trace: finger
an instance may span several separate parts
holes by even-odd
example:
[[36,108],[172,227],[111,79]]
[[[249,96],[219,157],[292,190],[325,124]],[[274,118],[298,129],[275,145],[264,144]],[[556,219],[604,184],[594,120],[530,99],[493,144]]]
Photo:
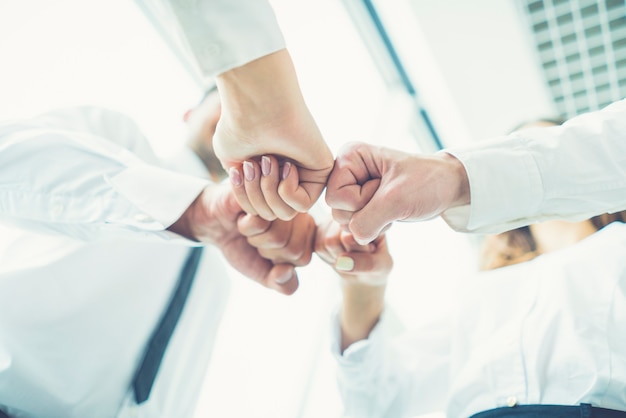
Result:
[[289,264],[275,264],[263,280],[263,284],[270,288],[275,290],[282,294],[289,295],[293,294],[299,288],[299,280],[294,267]]
[[331,208],[354,212],[363,208],[375,193],[380,185],[380,179],[371,179],[361,184],[357,183],[353,184],[348,184],[342,183],[343,180],[339,179],[339,175],[335,177],[331,174],[327,187],[326,198],[326,202]]
[[296,291],[299,285],[298,277],[295,270],[294,266],[287,264],[275,264],[264,258],[252,247],[247,247],[243,249],[243,253],[233,254],[226,258],[230,260],[232,256],[237,257],[246,257],[247,262],[242,265],[235,263],[239,271],[249,278],[266,287],[277,291],[282,294],[291,295]]
[[340,237],[341,242],[344,249],[349,252],[360,252],[371,253],[376,251],[376,245],[374,242],[364,245],[362,245],[357,242],[352,234],[348,232],[342,231]]
[[354,212],[338,209],[332,209],[331,212],[333,220],[341,225],[348,225],[352,217]]
[[293,218],[298,212],[282,200],[278,192],[278,188],[280,181],[281,169],[278,160],[272,156],[263,156],[261,160],[261,188],[266,202],[278,219],[289,220]]
[[241,166],[237,167],[231,166],[228,171],[231,184],[234,195],[242,209],[244,211],[249,214],[253,215],[257,215],[257,213],[253,206],[248,199],[244,183],[243,170]]
[[355,252],[344,253],[338,257],[335,267],[343,274],[353,275],[370,276],[379,276],[388,274],[391,270],[393,266],[393,261],[388,251],[385,240],[381,240],[375,251],[371,253]]
[[267,203],[261,188],[261,168],[256,161],[244,161],[243,164],[244,182],[245,192],[250,203],[254,208],[259,216],[270,221],[276,219],[276,216]]
[[389,228],[391,223],[397,219],[396,211],[401,209],[394,206],[389,199],[385,197],[385,193],[377,192],[374,196],[363,209],[354,213],[348,225],[349,229],[353,234],[357,242],[363,245],[373,241],[387,228]]
[[[272,222],[270,227],[265,232],[252,236],[248,236],[248,243],[254,247],[265,250],[282,249],[288,245],[292,232],[293,226],[293,222],[277,220]],[[267,252],[264,254],[272,254]],[[272,257],[264,257],[268,259]]]
[[284,256],[288,259],[290,263],[296,266],[305,266],[311,261],[314,242],[315,229],[315,224],[312,218],[307,214],[299,214],[298,224],[296,224],[288,244],[284,252]]
[[[283,221],[275,221],[272,229],[263,235],[255,237],[249,241],[251,245],[258,245],[259,253],[264,257],[276,263],[288,263],[297,266],[303,266],[308,264],[312,257],[314,238],[316,231],[316,227],[312,217],[307,214],[298,214],[297,218],[292,221],[287,222]],[[280,236],[280,241],[276,238]]]
[[304,175],[310,175],[305,168],[298,168],[288,161],[283,166],[281,178],[282,179],[279,185],[278,192],[283,201],[298,212],[305,212],[309,210],[318,199],[325,187],[325,183],[304,182],[300,180],[300,175],[299,171],[302,171]]
[[331,208],[352,211],[360,210],[366,204],[376,191],[380,183],[380,173],[372,156],[373,152],[372,147],[361,143],[352,143],[345,146],[337,157],[328,181],[326,196],[327,203]]
[[346,252],[341,242],[340,237],[341,230],[338,224],[329,221],[328,223],[319,227],[318,228],[315,244],[315,251],[322,260],[334,266],[335,261],[340,253]]
[[245,236],[248,237],[256,236],[265,232],[272,226],[272,222],[264,219],[258,216],[254,215],[245,214],[237,220],[237,226],[240,233]]

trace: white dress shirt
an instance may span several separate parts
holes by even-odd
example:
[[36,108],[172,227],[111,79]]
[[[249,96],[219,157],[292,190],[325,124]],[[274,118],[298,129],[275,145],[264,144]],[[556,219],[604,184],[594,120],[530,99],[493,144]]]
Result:
[[561,126],[543,128],[525,129],[508,136],[462,148],[446,150],[461,160],[467,171],[470,183],[471,205],[445,211],[444,218],[456,231],[498,232],[548,219],[584,220],[599,214],[626,209],[626,98],[596,112],[587,113],[573,118]]
[[266,0],[134,0],[173,50],[197,79],[206,84],[210,78],[230,69],[243,65],[256,59],[285,48],[285,42],[272,8]]
[[[166,352],[148,402],[135,406],[130,380],[143,357],[146,343],[168,303],[189,249],[189,241],[163,231],[208,182],[200,177],[183,175],[148,163],[157,161],[134,123],[116,113],[93,108],[79,108],[50,113],[30,121],[4,125],[0,130],[1,165],[0,180],[3,190],[0,199],[3,216],[18,218],[29,230],[1,227],[0,242],[0,407],[14,417],[192,417],[208,363],[218,326],[227,298],[230,283],[220,255],[215,249],[206,248],[193,287]],[[198,159],[189,154],[183,168],[199,174],[204,172]]]
[[582,402],[605,408],[626,410],[626,235],[626,225],[615,222],[573,246],[541,256],[528,262],[481,273],[474,278],[463,281],[458,293],[457,311],[435,323],[398,338],[391,338],[388,318],[383,317],[368,339],[354,343],[339,355],[339,322],[334,323],[334,351],[339,363],[339,382],[348,417],[397,418],[445,410],[448,418],[464,418],[485,410],[517,404],[549,404],[576,405]]
[[129,237],[135,239],[139,233],[152,239],[181,239],[177,236],[164,230],[177,220],[208,183],[206,178],[183,174],[160,166],[135,123],[118,113],[95,108],[83,107],[55,111],[31,120],[14,122],[0,122],[0,221],[40,231],[49,231],[87,240],[105,237]]

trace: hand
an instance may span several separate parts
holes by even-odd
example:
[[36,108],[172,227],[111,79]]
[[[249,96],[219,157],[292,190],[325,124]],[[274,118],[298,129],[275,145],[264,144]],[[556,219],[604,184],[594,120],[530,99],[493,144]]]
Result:
[[[299,171],[288,161],[281,166],[276,158],[272,156],[262,156],[260,164],[253,160],[244,161],[242,166],[243,178],[238,174],[231,176],[231,180],[239,177],[240,181],[232,181],[233,190],[238,201],[245,212],[252,215],[257,215],[266,220],[272,221],[277,218],[284,220],[290,220],[298,213],[286,204],[282,198],[291,196],[305,201],[308,197],[304,190],[299,184]],[[236,169],[231,168],[231,173]]]
[[449,208],[469,203],[469,184],[465,170],[461,162],[449,154],[442,153],[431,156],[415,155],[361,143],[352,143],[345,147],[337,158],[327,186],[326,201],[333,210],[333,218],[352,232],[357,242],[364,244],[372,241],[394,221],[417,221],[430,219],[439,215]]
[[222,252],[228,262],[241,273],[267,287],[288,295],[294,293],[298,286],[298,281],[294,266],[290,264],[275,263],[263,257],[255,247],[249,244],[248,238],[240,233],[237,228],[237,222],[244,214],[229,187],[212,185],[205,188],[202,192],[179,219],[168,229],[185,237],[199,241],[216,245]]
[[362,284],[370,286],[379,286],[387,284],[387,278],[393,266],[393,261],[389,253],[384,235],[380,235],[371,243],[364,245],[359,245],[350,233],[342,230],[339,224],[335,222],[330,222],[318,227],[315,243],[315,253],[323,260],[334,268],[346,284]]
[[388,250],[386,240],[384,235],[379,236],[374,242],[366,245],[359,245],[350,233],[343,231],[337,223],[330,222],[325,225],[319,227],[316,239],[316,252],[322,259],[335,268],[342,279],[342,288],[343,298],[340,315],[341,331],[341,353],[354,342],[367,338],[371,331],[378,321],[384,306],[384,297],[388,275],[393,267],[393,262]]
[[288,170],[298,173],[298,188],[279,194],[279,201],[268,201],[268,206],[273,214],[270,220],[277,217],[284,220],[292,219],[297,212],[305,212],[314,204],[322,192],[333,165],[333,157],[303,99],[290,56],[286,50],[281,50],[219,75],[216,80],[222,103],[222,113],[214,138],[214,150],[224,166],[230,173],[232,182],[235,186],[243,180],[242,162],[266,155],[273,155],[277,163],[270,166],[270,174],[278,179],[279,171]]
[[276,220],[271,222],[254,215],[246,215],[239,218],[238,225],[239,232],[246,237],[249,244],[257,249],[260,255],[278,265],[284,263],[295,266],[304,266],[310,263],[312,257],[316,226],[312,217],[305,213],[300,213],[293,219],[289,221]]

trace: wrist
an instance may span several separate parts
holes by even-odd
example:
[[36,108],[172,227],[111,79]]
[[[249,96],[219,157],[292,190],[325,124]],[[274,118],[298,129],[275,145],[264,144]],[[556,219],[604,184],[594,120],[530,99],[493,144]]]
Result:
[[470,188],[469,181],[465,167],[461,161],[453,155],[443,151],[440,155],[443,160],[446,164],[446,173],[445,177],[448,178],[448,189],[452,191],[452,196],[448,208],[466,205],[470,204],[471,200]]
[[218,186],[210,185],[205,188],[191,204],[177,221],[168,228],[169,230],[192,240],[219,245],[231,231],[227,231],[223,224],[224,219],[220,219],[220,208],[218,207],[221,201],[217,194],[219,190]]
[[384,298],[385,286],[371,286],[355,284],[345,285],[344,282],[343,291],[343,303],[340,318],[342,334],[341,337],[342,341],[341,346],[342,352],[353,343],[367,338],[380,319],[384,306]]

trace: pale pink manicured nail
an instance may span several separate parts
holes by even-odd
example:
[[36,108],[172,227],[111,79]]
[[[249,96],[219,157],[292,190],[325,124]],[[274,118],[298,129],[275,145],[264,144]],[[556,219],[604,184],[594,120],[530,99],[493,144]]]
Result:
[[271,169],[271,162],[269,158],[270,157],[264,156],[261,159],[261,165],[262,175],[267,177],[270,173]]
[[287,178],[289,174],[291,168],[291,164],[290,162],[286,162],[283,168],[281,177],[283,180]]
[[231,181],[233,185],[237,186],[241,186],[242,182],[242,179],[241,174],[237,168],[231,167],[229,170],[229,176]]
[[255,177],[255,171],[253,166],[251,162],[247,161],[246,160],[243,164],[243,168],[245,179],[248,181],[253,181]]
[[294,272],[290,270],[287,271],[275,279],[275,282],[281,285],[286,283],[290,281],[294,276]]

